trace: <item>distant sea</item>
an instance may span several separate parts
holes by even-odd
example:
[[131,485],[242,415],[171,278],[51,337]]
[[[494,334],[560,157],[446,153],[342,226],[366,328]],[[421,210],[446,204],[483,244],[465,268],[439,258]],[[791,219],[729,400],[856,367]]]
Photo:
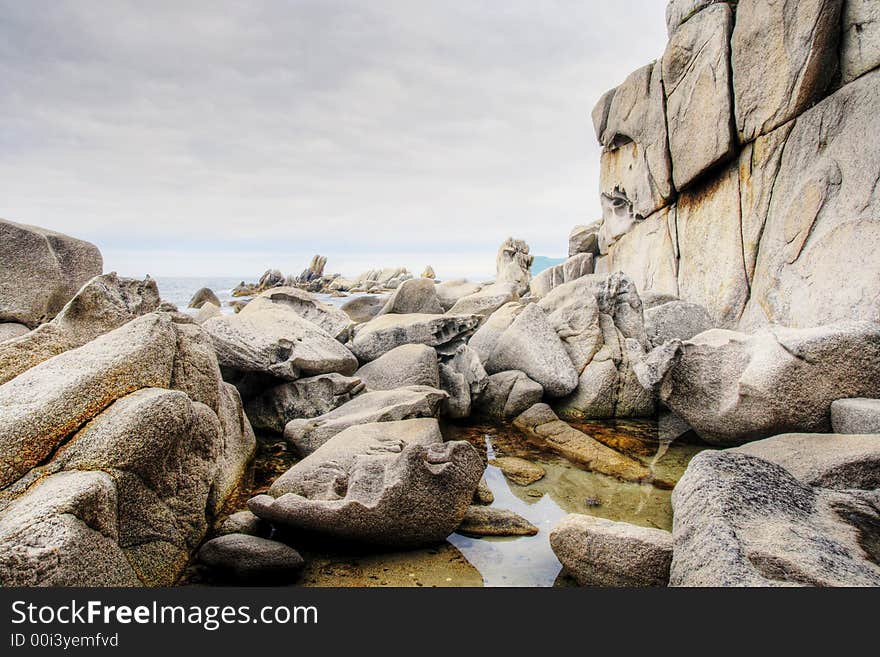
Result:
[[[242,281],[255,282],[260,276],[216,277],[166,277],[156,276],[155,279],[159,288],[161,298],[174,304],[180,309],[184,311],[188,310],[187,306],[195,292],[202,288],[207,287],[214,291],[222,303],[222,312],[229,314],[233,313],[233,309],[227,304],[232,298],[232,289]],[[565,258],[551,258],[544,256],[535,256],[532,268],[532,274],[536,275],[550,267],[564,262]],[[339,307],[355,296],[363,295],[353,295],[349,297],[334,297],[327,295],[316,295],[323,300]],[[474,281],[480,281],[485,279],[478,277]]]

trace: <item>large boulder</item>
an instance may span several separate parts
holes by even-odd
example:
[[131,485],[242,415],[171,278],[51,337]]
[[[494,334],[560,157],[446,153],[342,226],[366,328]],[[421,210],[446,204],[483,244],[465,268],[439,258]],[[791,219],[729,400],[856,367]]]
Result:
[[371,390],[390,390],[410,386],[426,386],[438,388],[440,384],[437,352],[431,347],[420,344],[405,344],[386,353],[377,359],[364,365],[356,372],[356,376]]
[[368,322],[375,317],[387,302],[386,296],[377,295],[366,295],[354,298],[342,305],[341,310],[346,313],[355,324],[360,324]]
[[121,326],[137,317],[156,310],[160,302],[156,283],[148,277],[144,280],[120,278],[114,272],[96,277],[82,287],[53,320],[18,338],[0,345],[0,384],[4,383],[33,366],[65,351],[82,346],[101,335]]
[[880,491],[837,491],[803,484],[781,467],[762,459],[740,453],[704,451],[694,458],[673,492],[673,557],[670,576],[670,585],[708,587],[727,586],[880,586],[880,569],[876,549],[880,535]]
[[645,328],[648,339],[652,345],[657,346],[673,340],[685,341],[715,327],[707,310],[701,305],[684,301],[671,301],[644,311]]
[[524,241],[508,238],[499,248],[496,259],[496,283],[514,283],[516,294],[523,295],[528,291],[531,275],[531,267],[534,259],[529,253],[529,247]]
[[500,336],[486,359],[485,368],[491,374],[512,370],[520,370],[542,386],[546,394],[555,397],[562,397],[572,392],[577,386],[577,373],[561,339],[541,308],[535,304],[529,304]]
[[440,404],[448,396],[443,391],[422,386],[413,386],[394,390],[363,393],[328,413],[311,419],[294,419],[287,424],[284,431],[285,438],[303,455],[309,455],[335,436],[351,426],[368,423],[380,423],[417,418],[436,418],[439,414]]
[[102,273],[103,263],[101,253],[93,244],[55,232],[33,226],[19,224],[0,219],[0,322],[17,322],[33,328],[53,318],[87,281]]
[[541,401],[543,397],[543,387],[528,377],[523,371],[504,371],[489,376],[487,385],[483,392],[474,399],[474,408],[476,414],[499,420],[509,420],[519,415]]
[[433,347],[442,347],[451,343],[460,342],[472,334],[481,318],[471,315],[460,315],[388,314],[377,317],[369,322],[357,327],[351,346],[352,351],[362,363],[370,362],[404,344],[421,344]]
[[398,547],[413,547],[441,542],[458,527],[468,509],[483,471],[483,463],[475,449],[465,441],[444,443],[436,420],[422,419],[351,427],[294,466],[273,484],[268,494],[252,498],[247,505],[253,513],[275,524],[357,542]]
[[472,294],[458,299],[448,312],[453,315],[472,314],[487,317],[506,304],[519,298],[518,287],[516,283],[502,281],[487,286]]
[[258,313],[264,309],[279,306],[292,311],[304,319],[319,327],[338,340],[343,343],[347,342],[351,335],[353,323],[347,314],[334,306],[320,301],[307,292],[294,287],[276,287],[260,294],[242,309],[240,314],[247,315]]
[[548,268],[536,276],[532,281],[530,285],[531,294],[537,297],[543,297],[556,287],[563,284],[594,273],[594,255],[589,253],[581,253],[571,257],[561,264]]
[[464,279],[456,279],[436,284],[436,292],[439,303],[443,307],[445,311],[449,311],[455,304],[461,298],[472,295],[480,290],[482,286],[478,284],[472,283]]
[[672,535],[666,531],[577,514],[570,514],[554,527],[550,535],[550,544],[557,557],[569,573],[583,586],[612,587],[667,587],[672,556]]
[[674,185],[680,191],[718,164],[729,159],[735,152],[736,140],[733,130],[733,99],[731,93],[730,64],[730,41],[734,23],[733,10],[727,3],[717,3],[701,11],[673,32],[662,60],[663,83],[665,91],[669,141]]
[[188,305],[189,308],[194,309],[201,309],[206,303],[210,303],[219,308],[222,304],[214,291],[206,287],[202,287],[192,297]]
[[739,0],[737,8],[737,16],[732,42],[732,64],[737,126],[741,142],[748,142],[794,118],[822,98],[838,71],[838,54],[843,0]]
[[578,254],[592,254],[594,257],[599,255],[598,234],[601,224],[601,220],[585,225],[578,225],[573,228],[569,236],[569,245],[568,256],[572,257]]
[[283,383],[270,388],[247,400],[245,404],[246,413],[253,427],[259,429],[281,434],[289,422],[301,418],[313,418],[330,412],[354,398],[364,390],[365,386],[359,377],[348,377],[334,373],[330,373]]
[[393,314],[442,314],[444,310],[437,298],[436,285],[432,279],[426,278],[414,278],[401,283],[389,298],[384,306],[376,315]]
[[587,470],[607,475],[626,481],[642,482],[651,480],[652,474],[650,470],[639,462],[621,454],[572,427],[558,418],[550,407],[545,404],[537,404],[516,418],[513,425],[522,433],[541,447],[554,451]]
[[834,401],[831,405],[831,421],[833,430],[837,433],[850,434],[866,434],[873,433],[880,434],[880,399],[856,399],[841,399]]
[[636,372],[644,386],[657,390],[661,401],[710,444],[732,446],[787,432],[826,432],[831,430],[830,411],[832,402],[842,397],[880,397],[880,325],[864,322],[850,322],[811,329],[772,328],[751,335],[718,329],[705,332],[684,343],[670,342],[639,360],[639,347],[630,344]]
[[735,448],[729,451],[754,456],[779,465],[804,484],[826,488],[871,490],[880,488],[880,434],[783,434]]
[[232,372],[261,374],[284,380],[295,380],[301,377],[335,372],[350,376],[357,368],[357,361],[350,351],[333,336],[284,305],[268,302],[258,311],[212,318],[203,324],[204,329],[211,335],[221,367]]

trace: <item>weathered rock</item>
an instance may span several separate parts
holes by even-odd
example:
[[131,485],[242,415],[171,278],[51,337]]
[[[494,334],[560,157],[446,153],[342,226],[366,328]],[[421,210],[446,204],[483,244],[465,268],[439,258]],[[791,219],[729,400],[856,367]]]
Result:
[[671,342],[655,351],[636,371],[643,385],[659,387],[660,400],[677,415],[687,421],[705,441],[719,445],[737,445],[782,433],[797,432],[826,432],[831,429],[830,410],[832,402],[842,397],[880,397],[880,325],[856,322],[809,329],[767,329],[752,335],[717,329],[706,332],[681,345]]
[[672,162],[673,181],[677,190],[681,191],[716,165],[729,159],[735,152],[736,140],[733,130],[733,99],[731,95],[730,64],[730,41],[733,28],[733,11],[727,3],[718,3],[704,9],[678,28],[672,35],[662,60],[663,82],[666,98],[669,144]]
[[304,285],[322,278],[324,274],[324,270],[327,262],[327,257],[316,254],[312,258],[308,266],[296,279],[296,283]]
[[284,286],[286,282],[285,276],[278,269],[268,269],[261,277],[257,285],[258,291],[262,292],[271,288]]
[[352,427],[328,442],[313,454],[294,466],[273,484],[268,495],[259,495],[247,503],[253,513],[273,523],[353,541],[397,547],[412,547],[440,542],[457,528],[467,511],[483,471],[483,464],[475,449],[467,442],[444,443],[436,420],[423,419]]
[[666,14],[667,28],[670,38],[678,27],[698,14],[702,10],[709,6],[718,2],[728,1],[726,0],[670,0],[667,5]]
[[699,334],[714,328],[711,317],[702,305],[681,301],[672,301],[644,311],[646,333],[649,341],[655,347],[672,340],[686,341]]
[[470,282],[464,279],[455,279],[457,280],[445,281],[436,285],[436,292],[438,300],[441,306],[447,311],[452,308],[459,299],[474,294],[480,290],[481,286]]
[[99,250],[91,243],[38,227],[20,224],[0,219],[0,322],[17,322],[33,328],[53,318],[87,281],[102,273],[103,261]]
[[334,373],[330,373],[283,383],[273,387],[247,400],[245,407],[248,418],[255,428],[281,434],[289,422],[303,418],[313,418],[330,412],[351,400],[366,389],[359,377],[348,377]]
[[601,253],[630,229],[633,221],[647,217],[666,205],[673,196],[671,164],[667,141],[667,127],[664,109],[664,96],[660,61],[633,72],[612,95],[604,130],[598,139],[604,148],[601,158],[600,180],[603,215],[603,224],[599,238]]
[[723,173],[684,193],[679,198],[677,209],[678,241],[680,252],[678,283],[680,299],[706,306],[715,326],[735,328],[749,297],[749,285],[744,266],[741,221],[740,183],[737,163],[727,168]]
[[0,324],[0,342],[2,342],[16,338],[26,334],[31,330],[25,325],[14,322],[5,322]]
[[375,317],[387,302],[386,297],[377,295],[367,295],[355,298],[345,303],[341,308],[355,324],[360,324],[368,322]]
[[537,297],[543,297],[556,287],[563,284],[594,273],[594,260],[592,254],[582,253],[571,257],[563,263],[546,269],[533,279],[530,285],[531,294]]
[[601,220],[585,225],[578,225],[573,228],[569,237],[569,249],[568,253],[569,257],[584,253],[592,254],[594,257],[599,255],[598,234],[601,224]]
[[864,319],[880,323],[880,306],[877,302],[877,291],[880,287],[880,263],[875,256],[880,245],[880,201],[876,181],[880,173],[880,153],[865,136],[880,132],[880,70],[862,76],[799,117],[785,144],[760,242],[750,300],[740,326],[747,329],[772,323],[796,327],[816,326],[841,320]]
[[860,76],[880,66],[880,6],[872,0],[846,0],[843,9],[843,27],[841,41],[841,69],[843,83],[848,83]]
[[515,419],[514,426],[542,446],[555,451],[574,463],[588,470],[615,477],[627,481],[649,481],[652,476],[650,470],[637,461],[614,451],[559,419],[547,404],[537,404]]
[[509,510],[484,506],[470,506],[456,532],[463,535],[474,537],[497,536],[534,536],[539,532],[538,528],[526,519]]
[[581,586],[614,587],[665,587],[668,582],[673,552],[672,535],[665,531],[578,514],[570,514],[554,527],[550,535],[551,546],[558,559]]
[[499,248],[496,259],[496,283],[511,283],[515,285],[517,294],[523,295],[528,291],[531,275],[531,268],[533,261],[533,256],[529,255],[529,247],[524,241],[508,238]]
[[440,386],[449,396],[442,402],[441,411],[445,416],[455,419],[467,418],[471,415],[472,400],[481,395],[488,385],[488,376],[481,362],[477,353],[466,345],[459,345],[451,356],[445,357],[439,366]]
[[214,291],[207,287],[203,287],[194,294],[189,303],[188,307],[194,309],[200,309],[207,303],[211,303],[219,308],[222,304]]
[[150,314],[98,338],[85,346],[66,352],[35,366],[0,387],[0,487],[7,485],[47,458],[61,442],[85,422],[119,398],[143,387],[169,387],[177,339],[169,317],[156,314]]
[[877,562],[876,548],[880,523],[880,491],[835,491],[802,484],[784,469],[765,460],[738,453],[704,451],[694,458],[673,492],[672,500],[674,511],[673,540],[674,545],[670,581],[672,586],[880,586],[880,566]]
[[342,431],[354,425],[370,423],[384,423],[415,418],[436,418],[439,414],[440,405],[447,395],[443,391],[421,386],[414,386],[395,390],[370,392],[362,394],[332,411],[312,419],[295,419],[288,423],[284,431],[285,438],[303,455],[309,455]]
[[87,343],[99,336],[123,325],[136,317],[154,311],[159,306],[159,296],[155,282],[148,278],[143,281],[120,278],[113,273],[96,277],[83,286],[73,299],[69,301],[53,320],[22,336],[0,346],[0,384],[10,380],[22,372],[54,356]]
[[677,210],[674,206],[659,210],[634,226],[607,249],[607,255],[596,263],[596,273],[607,275],[616,272],[622,272],[633,281],[642,297],[649,294],[659,294],[678,297],[678,281],[679,259],[676,219]]
[[119,545],[117,518],[119,502],[114,482],[109,474],[102,472],[63,472],[42,479],[0,513],[0,586],[138,586],[142,584]]
[[435,350],[425,345],[415,344],[407,344],[393,349],[377,359],[361,367],[355,374],[371,390],[390,390],[410,386],[427,386],[439,389],[438,357]]
[[836,433],[851,434],[864,434],[875,433],[880,434],[880,399],[841,399],[834,401],[831,405],[831,422],[833,429]]
[[222,576],[230,578],[238,582],[276,584],[287,583],[294,580],[304,565],[304,561],[297,551],[283,543],[245,534],[228,534],[208,541],[199,549],[198,556],[199,560]]
[[303,318],[291,309],[270,302],[258,311],[209,319],[203,326],[212,337],[220,366],[236,372],[267,374],[282,380],[295,380],[301,377],[335,372],[350,376],[357,368],[357,361],[350,351],[323,329]]
[[406,280],[400,284],[377,315],[392,314],[442,314],[444,310],[437,299],[436,286],[432,279],[424,278]]
[[353,323],[346,313],[330,304],[319,301],[309,293],[294,287],[276,287],[260,294],[256,297],[241,310],[242,315],[248,315],[258,313],[267,308],[278,306],[290,310],[309,322],[319,327],[338,340],[343,343],[347,342],[351,335]]
[[733,87],[735,96],[736,122],[740,140],[744,143],[770,131],[797,116],[823,97],[838,70],[838,48],[841,25],[842,0],[780,0],[774,3],[763,0],[739,0],[737,8],[737,17],[732,42]]
[[497,457],[488,463],[498,468],[504,473],[505,477],[514,483],[521,486],[527,486],[543,478],[546,473],[543,467],[524,459],[516,457]]
[[509,302],[519,299],[519,295],[517,291],[517,284],[506,282],[498,282],[481,289],[473,294],[460,298],[451,308],[448,312],[453,315],[466,315],[470,314],[487,317]]
[[202,324],[214,317],[222,316],[222,312],[219,306],[207,301],[199,309],[194,318],[197,324]]
[[555,397],[562,397],[572,392],[577,386],[577,374],[562,342],[541,308],[534,304],[529,304],[517,317],[498,339],[485,364],[486,371],[492,374],[510,370],[519,370],[541,385],[546,394]]
[[404,344],[421,344],[434,347],[440,347],[464,339],[473,333],[479,322],[479,317],[470,315],[435,315],[413,314],[406,315],[389,314],[377,317],[369,322],[357,327],[351,346],[352,351],[362,363],[370,362]]
[[271,533],[271,525],[258,517],[248,510],[242,510],[228,516],[219,527],[217,531],[218,535],[239,534],[268,538]]
[[783,434],[735,448],[730,451],[757,457],[778,465],[782,467],[801,482],[808,485],[841,490],[852,489],[872,490],[880,488],[880,434]]
[[474,399],[473,409],[476,413],[493,419],[504,420],[513,418],[540,402],[543,397],[543,387],[531,379],[524,373],[520,371],[506,371],[491,375],[488,379],[488,384],[483,392]]
[[516,318],[525,308],[526,304],[519,302],[511,302],[501,307],[486,319],[468,342],[468,346],[476,351],[481,361],[485,365],[503,333],[508,329]]
[[473,500],[473,504],[489,506],[494,502],[495,498],[484,476],[480,480],[474,494]]
[[246,283],[243,281],[234,287],[231,293],[233,297],[252,297],[260,292],[258,285]]

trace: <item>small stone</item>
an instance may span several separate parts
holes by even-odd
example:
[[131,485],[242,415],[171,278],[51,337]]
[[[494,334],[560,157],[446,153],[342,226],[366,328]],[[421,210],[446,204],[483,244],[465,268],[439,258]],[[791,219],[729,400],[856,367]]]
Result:
[[459,534],[475,537],[490,536],[535,536],[539,531],[537,527],[524,518],[509,510],[480,506],[470,506],[457,530]]
[[527,460],[516,457],[499,457],[489,462],[489,464],[499,468],[508,479],[521,486],[526,486],[543,478],[546,474],[544,468]]

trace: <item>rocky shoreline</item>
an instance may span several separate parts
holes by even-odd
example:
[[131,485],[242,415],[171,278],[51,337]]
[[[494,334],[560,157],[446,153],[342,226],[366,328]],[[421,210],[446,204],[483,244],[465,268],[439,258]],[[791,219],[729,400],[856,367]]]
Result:
[[[492,282],[438,281],[431,266],[418,279],[401,267],[369,271],[351,280],[324,273],[328,259],[317,255],[297,277],[269,269],[258,282],[237,286],[235,314],[223,314],[215,291],[199,289],[186,313],[164,301],[155,282],[106,274],[98,247],[65,235],[0,219],[0,584],[7,586],[166,586],[186,581],[194,566],[219,583],[296,584],[322,557],[321,544],[370,555],[449,550],[449,535],[545,538],[572,579],[582,586],[874,586],[880,583],[880,275],[875,255],[880,239],[880,161],[875,143],[880,130],[880,14],[869,0],[790,2],[675,0],[669,3],[669,45],[662,59],[634,73],[600,100],[592,115],[601,146],[602,219],[571,231],[567,261],[532,277],[529,245],[512,237],[500,244]],[[547,529],[498,504],[484,477],[495,468],[524,491],[546,477],[544,466],[518,454],[491,455],[443,429],[447,424],[504,426],[536,449],[611,484],[671,493],[672,531],[601,518],[585,507]],[[655,418],[660,426],[656,455],[603,437],[589,422]],[[693,457],[680,479],[658,471],[657,460],[676,441],[699,441],[706,449]],[[247,482],[255,454],[274,451],[258,482]],[[336,308],[314,295],[370,293]]]

